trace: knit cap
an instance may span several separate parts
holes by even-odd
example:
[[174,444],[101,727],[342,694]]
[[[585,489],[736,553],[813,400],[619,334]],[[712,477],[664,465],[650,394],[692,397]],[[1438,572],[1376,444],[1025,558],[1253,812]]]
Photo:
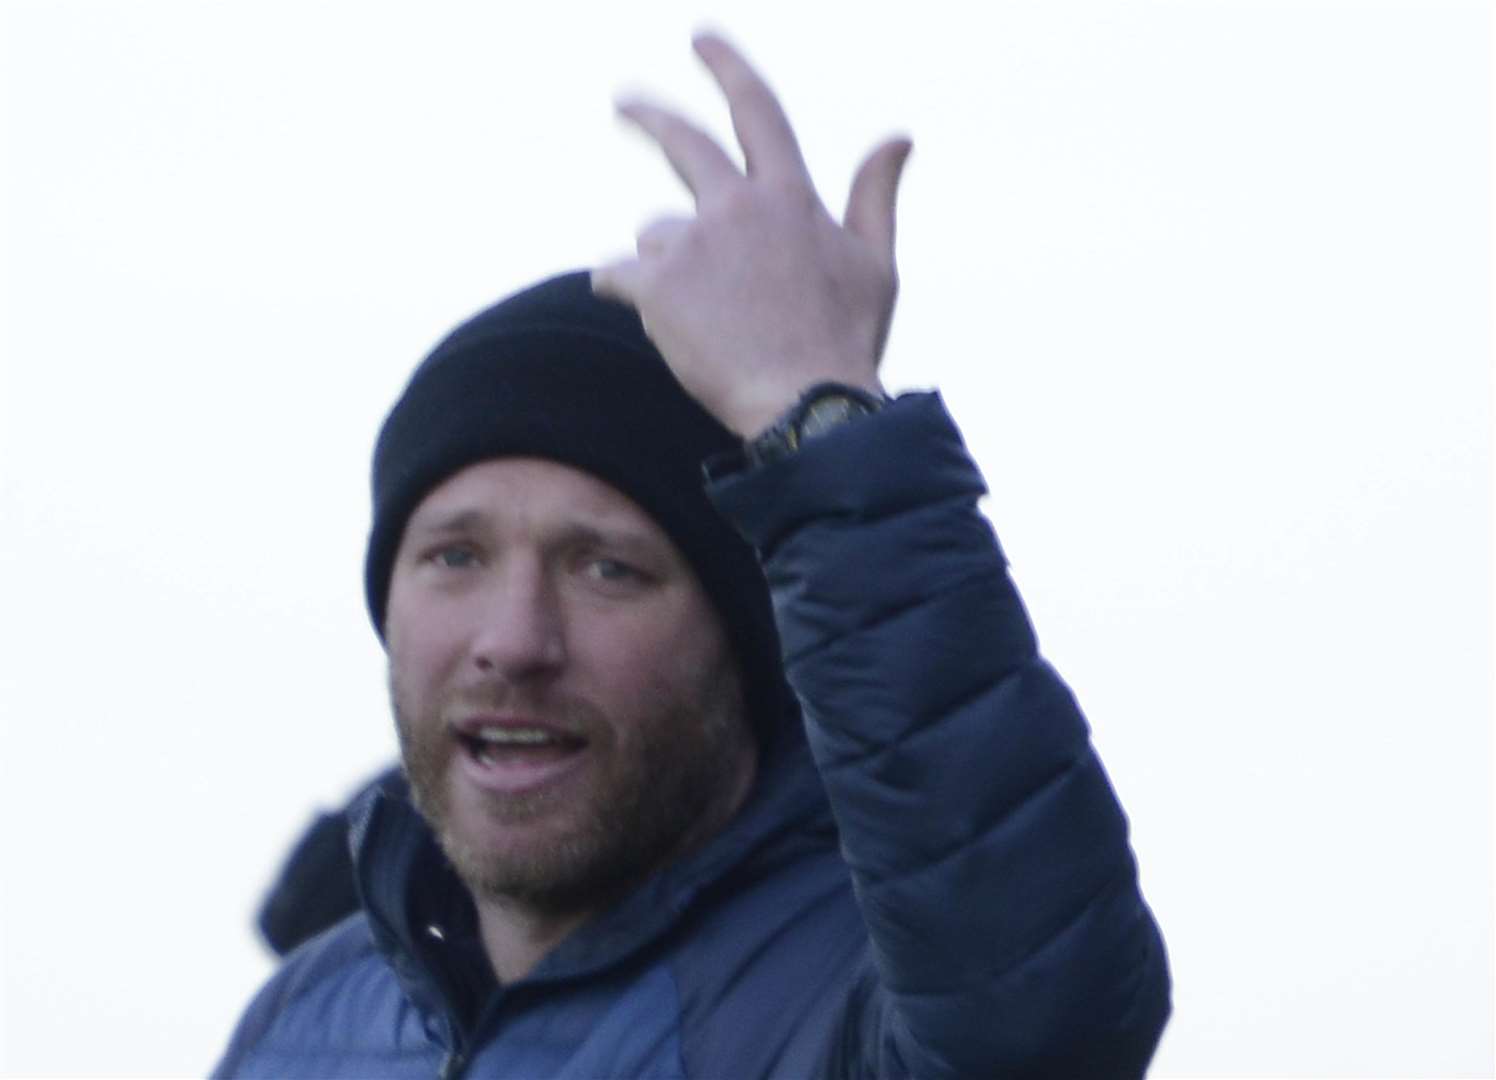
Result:
[[724,625],[742,674],[747,705],[761,738],[779,725],[789,701],[767,586],[753,549],[719,514],[706,496],[702,465],[707,458],[737,449],[741,441],[685,392],[648,339],[634,309],[594,295],[586,271],[557,276],[504,299],[465,322],[439,343],[419,366],[383,424],[375,449],[372,474],[373,516],[365,567],[366,600],[381,639],[393,563],[408,519],[425,495],[452,475],[477,462],[509,456],[542,457],[585,471],[626,494],[661,526],[691,565]]

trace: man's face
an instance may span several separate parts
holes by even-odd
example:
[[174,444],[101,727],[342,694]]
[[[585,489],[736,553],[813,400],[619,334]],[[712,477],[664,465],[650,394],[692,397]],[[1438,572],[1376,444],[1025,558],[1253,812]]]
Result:
[[415,798],[463,879],[480,896],[505,897],[548,910],[585,910],[716,832],[739,807],[752,781],[757,750],[744,715],[739,677],[722,626],[690,567],[660,527],[624,494],[588,474],[542,459],[502,459],[469,466],[426,495],[407,525],[394,565],[386,615],[392,696],[404,759]]

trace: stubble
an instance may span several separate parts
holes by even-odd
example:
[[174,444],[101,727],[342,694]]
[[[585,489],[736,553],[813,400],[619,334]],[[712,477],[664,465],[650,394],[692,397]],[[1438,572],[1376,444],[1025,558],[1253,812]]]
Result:
[[[579,792],[562,788],[563,805],[553,789],[502,796],[485,793],[483,811],[491,834],[476,841],[454,827],[450,788],[454,756],[463,752],[445,723],[446,704],[424,715],[391,670],[391,695],[404,763],[415,805],[433,829],[449,861],[476,897],[518,904],[539,912],[560,913],[590,910],[721,830],[742,801],[742,756],[752,754],[739,677],[729,657],[679,687],[656,686],[651,699],[659,703],[653,711],[612,722],[588,702],[558,699],[548,701],[541,715],[564,715],[566,729],[619,734],[615,740],[596,740],[612,749]],[[506,831],[544,830],[546,842],[501,842]],[[548,828],[548,818],[563,826]]]

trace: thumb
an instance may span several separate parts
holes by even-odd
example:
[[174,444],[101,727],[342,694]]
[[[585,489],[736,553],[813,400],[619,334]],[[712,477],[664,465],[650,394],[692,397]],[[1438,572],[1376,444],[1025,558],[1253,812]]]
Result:
[[908,138],[900,136],[887,140],[872,151],[856,173],[851,187],[844,219],[847,230],[872,245],[875,250],[885,254],[890,266],[894,259],[895,208],[898,184],[913,144]]

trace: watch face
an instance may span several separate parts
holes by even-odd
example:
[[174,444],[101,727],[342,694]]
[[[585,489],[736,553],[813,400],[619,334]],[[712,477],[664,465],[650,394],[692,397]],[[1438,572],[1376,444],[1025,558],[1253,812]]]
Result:
[[794,453],[805,440],[817,437],[845,423],[854,417],[878,412],[885,400],[857,388],[835,384],[820,384],[807,391],[803,398],[784,417],[749,446],[750,459],[760,464],[784,459]]
[[816,437],[845,422],[855,415],[863,415],[871,411],[864,403],[845,395],[828,395],[811,403],[796,427],[799,441]]

